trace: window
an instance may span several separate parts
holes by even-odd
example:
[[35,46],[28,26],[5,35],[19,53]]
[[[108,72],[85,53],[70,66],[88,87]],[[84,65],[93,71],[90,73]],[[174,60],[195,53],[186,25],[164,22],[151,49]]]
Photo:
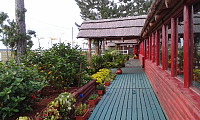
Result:
[[183,78],[184,78],[184,73],[183,75],[184,71],[183,62],[184,57],[183,59],[183,54],[184,52],[183,53],[184,48],[183,50],[184,46],[184,33],[183,35],[184,31],[184,27],[183,16],[183,12],[178,18],[178,62],[177,75]]
[[193,33],[194,38],[193,41],[194,39],[193,50],[193,86],[198,87],[196,88],[200,89],[200,2],[199,2],[193,6],[193,11],[194,9],[193,14],[194,12],[193,17],[193,32],[194,34]]

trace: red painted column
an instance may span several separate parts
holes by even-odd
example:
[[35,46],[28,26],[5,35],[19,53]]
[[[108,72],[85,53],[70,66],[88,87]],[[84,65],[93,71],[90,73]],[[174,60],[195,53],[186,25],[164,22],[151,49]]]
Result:
[[176,18],[172,18],[171,21],[171,77],[173,77],[177,76],[177,72],[178,56],[178,19]]
[[156,64],[157,66],[160,65],[160,34],[159,30],[156,30],[155,37],[156,48],[155,53],[156,54],[155,57]]
[[185,5],[184,8],[184,87],[187,88],[191,86],[192,85],[193,73],[193,20],[192,16],[193,18],[192,6],[188,5]]
[[144,40],[144,56],[146,60],[146,48],[147,48],[146,44],[146,40]]
[[143,45],[144,43],[142,41],[141,45],[142,43],[141,47],[142,45],[142,54],[144,57],[144,46]]
[[163,70],[167,70],[168,68],[168,26],[167,25],[163,25],[162,28],[162,68]]
[[147,49],[146,52],[146,59],[149,59],[149,39],[146,39],[147,48],[146,46]]
[[152,62],[155,62],[155,33],[152,33]]
[[152,60],[152,54],[151,56],[152,47],[152,43],[151,36],[149,36],[149,60]]

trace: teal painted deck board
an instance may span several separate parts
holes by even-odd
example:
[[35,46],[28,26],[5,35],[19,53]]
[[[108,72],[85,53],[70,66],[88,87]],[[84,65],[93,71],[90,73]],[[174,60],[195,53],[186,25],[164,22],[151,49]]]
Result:
[[116,78],[109,87],[106,93],[98,104],[95,108],[91,116],[90,116],[89,120],[147,120],[145,119],[154,120],[166,120],[166,118],[162,108],[152,88],[149,80],[145,73],[142,69],[137,60],[133,61],[129,61],[129,67],[133,64],[135,63],[137,65],[132,68],[123,68],[123,74],[117,76]]

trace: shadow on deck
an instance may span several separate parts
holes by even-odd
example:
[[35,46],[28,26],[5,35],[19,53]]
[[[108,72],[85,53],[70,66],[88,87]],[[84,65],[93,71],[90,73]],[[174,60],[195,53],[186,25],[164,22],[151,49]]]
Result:
[[[153,120],[163,120],[167,119],[160,104],[151,86],[150,82],[145,73],[141,67],[139,60],[129,60],[126,64],[126,68],[122,68],[123,72],[123,74],[117,76],[116,78],[110,86],[106,93],[96,107],[93,112],[89,119],[90,120],[144,120],[148,119]],[[115,72],[115,69],[111,70]]]

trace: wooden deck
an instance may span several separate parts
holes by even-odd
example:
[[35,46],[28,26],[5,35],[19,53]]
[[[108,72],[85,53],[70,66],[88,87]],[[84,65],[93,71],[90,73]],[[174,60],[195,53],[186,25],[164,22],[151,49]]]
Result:
[[96,107],[93,112],[89,119],[90,120],[149,120],[164,120],[166,119],[165,115],[155,94],[146,75],[142,69],[141,67],[136,67],[134,68],[123,68],[123,72],[126,74],[118,75],[117,75],[116,79],[110,86],[106,93]]

